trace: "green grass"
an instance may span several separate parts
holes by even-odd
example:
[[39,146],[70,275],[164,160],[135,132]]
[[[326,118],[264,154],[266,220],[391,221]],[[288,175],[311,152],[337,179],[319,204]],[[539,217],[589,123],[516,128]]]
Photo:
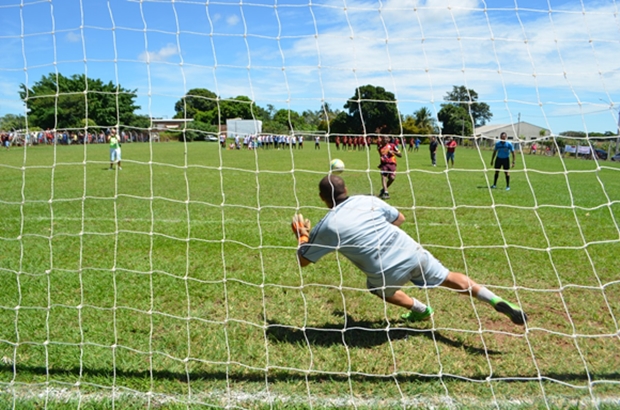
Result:
[[255,408],[393,407],[540,408],[620,407],[620,345],[618,323],[620,316],[620,168],[614,163],[520,155],[507,193],[501,174],[497,190],[491,190],[490,152],[458,148],[455,169],[447,169],[442,158],[433,169],[425,146],[417,153],[404,153],[390,200],[408,219],[402,227],[452,270],[463,271],[498,294],[522,304],[531,318],[527,329],[514,325],[486,305],[446,290],[405,289],[408,293],[432,304],[436,312],[432,323],[407,326],[399,320],[400,310],[367,293],[363,274],[334,253],[302,271],[296,264],[295,241],[288,223],[297,210],[316,223],[327,212],[318,196],[318,180],[324,175],[330,158],[342,158],[347,166],[344,176],[351,194],[377,194],[380,188],[376,152],[338,152],[331,148],[297,150],[221,151],[213,143],[124,144],[122,172],[108,172],[106,145],[41,147],[0,151],[0,408],[181,408],[205,406]]

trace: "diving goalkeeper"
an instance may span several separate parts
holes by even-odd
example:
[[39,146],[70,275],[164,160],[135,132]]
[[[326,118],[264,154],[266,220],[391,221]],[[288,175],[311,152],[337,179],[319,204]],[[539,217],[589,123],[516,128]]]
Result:
[[349,197],[343,179],[333,174],[325,177],[319,182],[319,196],[331,211],[311,230],[311,222],[298,213],[293,219],[292,228],[298,239],[297,257],[301,268],[316,262],[323,256],[337,250],[366,274],[368,291],[390,303],[409,310],[400,317],[409,322],[428,320],[434,312],[431,307],[405,294],[400,288],[410,281],[419,287],[430,288],[441,286],[456,290],[466,295],[471,294],[481,301],[488,303],[497,311],[509,317],[514,324],[523,325],[527,320],[527,316],[518,306],[499,297],[487,288],[476,283],[464,274],[450,271],[399,227],[405,220],[404,214],[376,197],[360,195]]

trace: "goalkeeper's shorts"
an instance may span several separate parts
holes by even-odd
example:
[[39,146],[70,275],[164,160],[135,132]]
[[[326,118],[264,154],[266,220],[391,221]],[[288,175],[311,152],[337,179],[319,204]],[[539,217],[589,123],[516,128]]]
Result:
[[381,296],[388,297],[393,296],[395,292],[405,285],[410,282],[421,288],[431,288],[436,287],[442,284],[449,274],[449,270],[446,268],[429,252],[423,249],[419,255],[419,265],[412,270],[401,275],[397,274],[385,275],[367,278],[367,288],[373,293]]

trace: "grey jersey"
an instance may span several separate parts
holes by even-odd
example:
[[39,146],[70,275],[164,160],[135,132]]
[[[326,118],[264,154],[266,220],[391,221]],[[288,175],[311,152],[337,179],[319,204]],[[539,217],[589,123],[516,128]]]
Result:
[[312,229],[308,243],[300,247],[300,255],[312,262],[316,262],[323,256],[334,251],[338,251],[348,259],[370,278],[376,278],[384,276],[397,277],[407,275],[419,265],[419,259],[423,248],[406,233],[398,227],[392,224],[399,217],[399,211],[385,202],[373,196],[360,196],[351,197],[328,212],[322,220]]

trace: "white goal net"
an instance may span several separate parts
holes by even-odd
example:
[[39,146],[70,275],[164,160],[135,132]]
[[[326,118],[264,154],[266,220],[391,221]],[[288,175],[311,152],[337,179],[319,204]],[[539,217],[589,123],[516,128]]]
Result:
[[[270,1],[111,0],[0,0],[0,136],[0,408],[199,408],[329,408],[429,407],[444,408],[614,407],[620,403],[620,259],[620,167],[618,121],[620,10],[617,1],[552,0]],[[299,267],[290,221],[299,212],[316,224],[329,211],[318,196],[318,186],[333,159],[341,159],[349,195],[380,195],[382,187],[377,137],[392,139],[401,152],[387,202],[406,217],[401,228],[452,271],[462,272],[528,314],[528,322],[520,327],[477,298],[448,290],[405,286],[402,291],[435,309],[431,320],[409,324],[400,317],[406,311],[368,293],[365,275],[336,250],[308,267]],[[503,132],[515,149],[509,174],[495,172],[494,147]],[[226,123],[250,124],[245,132],[226,130]]]

